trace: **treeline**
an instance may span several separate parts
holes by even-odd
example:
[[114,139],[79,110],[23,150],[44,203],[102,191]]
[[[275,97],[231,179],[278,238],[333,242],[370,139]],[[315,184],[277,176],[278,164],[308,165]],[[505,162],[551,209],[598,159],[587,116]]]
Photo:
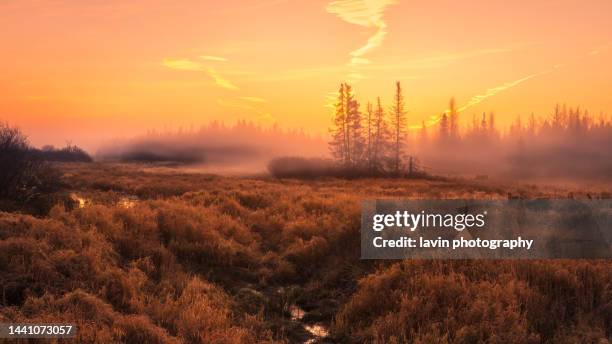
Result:
[[55,148],[54,146],[48,145],[43,146],[42,149],[30,148],[35,155],[42,160],[46,161],[67,162],[93,162],[92,158],[86,151],[79,147],[75,145],[68,143],[65,147],[61,148]]
[[325,143],[322,139],[308,135],[302,130],[285,130],[276,125],[265,127],[243,120],[231,125],[227,125],[222,122],[214,121],[198,128],[180,128],[176,130],[156,131],[150,131],[146,134],[127,140],[117,141],[103,146],[97,155],[104,160],[117,160],[127,162],[141,162],[191,164],[205,164],[211,166],[225,166],[229,165],[238,166],[253,170],[260,169],[273,157],[300,153],[303,156],[315,156],[325,149]]
[[612,120],[602,113],[595,117],[583,109],[557,105],[552,113],[546,116],[519,116],[507,130],[497,129],[495,113],[472,115],[471,121],[464,119],[460,122],[460,112],[453,97],[449,102],[448,109],[438,116],[435,124],[428,126],[423,121],[420,129],[409,131],[407,124],[407,113],[401,85],[397,81],[391,105],[385,110],[379,96],[374,103],[368,102],[365,109],[361,109],[351,86],[345,83],[340,85],[336,102],[329,146],[336,168],[336,173],[371,176],[393,176],[398,177],[427,176],[426,171],[433,171],[437,174],[492,174],[510,177],[608,178],[612,173],[612,161],[606,148],[612,146]]
[[609,117],[603,114],[594,116],[585,110],[557,105],[548,116],[537,116],[533,113],[527,116],[517,116],[511,125],[505,130],[497,128],[494,114],[472,115],[471,122],[460,130],[452,127],[454,113],[454,123],[458,122],[456,111],[451,100],[449,115],[443,114],[434,130],[428,132],[425,126],[417,133],[409,138],[409,144],[423,161],[433,168],[451,173],[488,173],[514,177],[536,177],[569,179],[584,178],[609,178],[612,174],[612,160],[609,155],[608,147],[612,146],[612,123]]

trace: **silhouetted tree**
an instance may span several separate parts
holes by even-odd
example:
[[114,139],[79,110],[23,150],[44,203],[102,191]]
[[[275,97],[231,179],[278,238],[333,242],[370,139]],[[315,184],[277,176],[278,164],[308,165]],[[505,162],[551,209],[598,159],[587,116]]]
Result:
[[348,138],[348,164],[354,166],[361,165],[363,161],[363,157],[365,149],[365,139],[363,134],[362,115],[359,109],[359,103],[355,98],[350,85],[345,84],[346,113],[348,130],[347,136]]
[[368,169],[372,170],[373,162],[373,154],[372,156],[373,150],[373,137],[374,117],[372,104],[369,101],[366,108],[367,118],[366,117],[367,123],[367,133],[366,156]]
[[381,104],[380,96],[379,98],[378,96],[376,110],[374,111],[373,128],[373,141],[372,164],[372,168],[377,171],[381,171],[383,168],[382,163],[388,150],[389,142],[389,129],[386,121],[385,120],[385,114]]
[[439,128],[439,133],[438,138],[440,143],[444,144],[448,142],[449,134],[449,124],[448,115],[444,112],[441,116],[438,124]]
[[404,143],[406,131],[406,114],[404,101],[399,80],[396,84],[396,90],[393,104],[391,108],[391,119],[390,124],[391,124],[393,148],[392,157],[392,169],[395,174],[399,174],[404,147]]
[[495,117],[493,112],[490,112],[489,116],[489,120],[488,124],[489,126],[489,133],[491,136],[495,136],[496,134],[495,121]]
[[0,166],[3,166],[0,170],[0,197],[13,197],[18,194],[28,183],[36,164],[29,148],[26,136],[17,128],[8,126],[10,125],[0,122]]
[[481,121],[480,130],[485,136],[489,129],[488,127],[486,117],[486,113],[483,112]]
[[343,82],[339,88],[337,101],[335,105],[335,115],[333,125],[330,130],[331,132],[332,140],[330,143],[330,148],[334,158],[344,164],[348,164],[349,160],[348,125],[346,103],[346,90],[345,85]]
[[449,104],[449,138],[453,141],[457,141],[459,138],[459,131],[458,114],[455,103],[455,99],[451,97]]
[[426,145],[427,143],[428,138],[427,133],[427,128],[424,121],[422,121],[422,122],[419,134],[419,145]]
[[55,170],[42,162],[34,149],[29,146],[27,138],[18,128],[0,122],[0,200],[4,200],[20,207],[27,205],[32,210],[38,212],[45,212],[50,205],[41,201],[44,201],[41,196],[54,192],[59,186],[59,178]]

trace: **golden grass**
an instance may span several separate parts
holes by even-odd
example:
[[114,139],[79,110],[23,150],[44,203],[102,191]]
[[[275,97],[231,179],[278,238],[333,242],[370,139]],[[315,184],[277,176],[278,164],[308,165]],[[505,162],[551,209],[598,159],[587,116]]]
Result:
[[[303,322],[320,322],[330,327],[333,340],[348,342],[370,342],[475,343],[479,342],[548,343],[593,341],[610,337],[612,302],[612,266],[609,261],[506,262],[437,261],[375,262],[359,260],[360,200],[376,198],[506,198],[509,193],[526,197],[577,197],[609,195],[609,189],[524,186],[490,182],[395,180],[317,180],[307,181],[219,177],[210,175],[147,171],[136,165],[68,164],[61,166],[69,193],[76,193],[90,202],[83,208],[69,202],[56,205],[45,218],[0,212],[0,276],[1,296],[0,321],[68,321],[78,323],[80,342],[179,343],[242,343],[300,341],[307,337],[288,312],[296,302],[308,313]],[[129,195],[136,201],[129,207],[122,206],[121,199]]]

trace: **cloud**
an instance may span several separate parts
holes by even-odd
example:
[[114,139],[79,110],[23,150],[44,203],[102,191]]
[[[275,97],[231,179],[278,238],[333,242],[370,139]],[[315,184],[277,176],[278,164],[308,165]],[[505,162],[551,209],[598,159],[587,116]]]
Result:
[[328,92],[325,96],[325,103],[324,107],[328,108],[335,109],[335,105],[337,101],[338,97],[338,91],[334,91],[332,92]]
[[242,96],[244,97],[239,97],[239,99],[244,100],[249,102],[260,103],[266,103],[267,101],[268,100],[259,97],[247,96]]
[[213,78],[213,79],[218,86],[225,89],[232,90],[238,90],[238,87],[235,85],[230,81],[224,78],[220,75],[218,73],[213,67],[209,67],[208,70],[208,75]]
[[192,71],[206,71],[203,65],[197,62],[192,61],[187,59],[179,59],[175,60],[169,59],[164,59],[163,64],[164,66],[172,69]]
[[230,90],[238,90],[238,87],[230,81],[221,76],[214,67],[207,66],[201,63],[187,59],[164,59],[162,64],[166,67],[173,69],[187,71],[196,71],[205,72],[208,76],[212,78],[216,85],[222,88]]
[[277,121],[277,118],[270,113],[266,112],[261,112],[263,113],[259,113],[257,118],[259,122],[269,123],[273,123]]
[[211,61],[222,62],[226,62],[227,60],[226,58],[222,57],[215,56],[209,55],[201,55],[200,58],[204,60]]
[[356,66],[371,63],[364,56],[381,45],[387,33],[386,29],[387,25],[383,18],[384,11],[386,7],[397,2],[394,0],[337,0],[328,4],[326,8],[327,12],[336,15],[346,22],[368,28],[376,28],[375,33],[367,40],[366,44],[350,53],[351,58],[349,62],[349,66]]

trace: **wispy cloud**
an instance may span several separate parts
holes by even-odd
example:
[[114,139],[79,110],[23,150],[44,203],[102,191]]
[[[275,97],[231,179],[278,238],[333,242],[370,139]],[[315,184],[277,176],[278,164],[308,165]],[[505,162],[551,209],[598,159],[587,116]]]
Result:
[[191,71],[204,71],[205,69],[201,63],[193,61],[186,59],[175,59],[177,60],[169,59],[164,59],[162,64],[166,67],[173,69]]
[[325,96],[325,103],[324,107],[334,109],[336,104],[338,95],[337,91],[332,91],[334,92],[328,92]]
[[386,7],[396,2],[396,0],[337,0],[328,4],[326,8],[327,12],[336,15],[346,22],[368,28],[372,28],[376,29],[375,33],[371,36],[364,45],[349,54],[351,58],[349,62],[349,66],[353,67],[370,63],[371,61],[364,56],[381,45],[387,33],[387,24],[384,20],[383,15]]
[[199,62],[187,59],[164,59],[162,65],[172,69],[188,71],[198,71],[206,73],[210,77],[212,78],[216,85],[222,88],[230,90],[236,90],[239,88],[230,81],[219,74],[219,73],[215,68],[211,67]]
[[238,90],[238,87],[235,85],[230,81],[222,77],[213,67],[209,67],[208,70],[208,75],[213,78],[213,79],[218,86],[229,90]]
[[226,62],[227,60],[226,58],[217,56],[207,55],[202,55],[199,57],[203,60],[221,62]]
[[250,102],[257,103],[266,103],[267,101],[268,100],[259,97],[247,96],[242,96],[244,97],[239,97],[239,99]]
[[272,123],[277,122],[277,118],[275,116],[268,112],[263,112],[259,113],[257,118],[259,122],[268,123]]

